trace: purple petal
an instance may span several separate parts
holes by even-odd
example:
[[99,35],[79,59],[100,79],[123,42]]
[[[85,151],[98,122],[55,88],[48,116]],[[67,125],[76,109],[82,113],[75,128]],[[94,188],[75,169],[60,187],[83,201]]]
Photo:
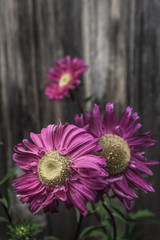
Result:
[[134,148],[134,150],[137,150],[141,148],[151,146],[155,144],[156,142],[156,141],[149,138],[153,133],[153,131],[149,131],[149,132],[142,134],[138,134],[127,139],[127,144],[128,142],[129,146]]
[[131,165],[133,160],[135,162],[135,166],[134,167],[130,166],[132,168],[136,169],[136,168],[142,171],[143,172],[148,174],[152,176],[153,174],[153,172],[146,166],[146,162],[145,161],[141,161],[137,159],[132,156],[130,163],[131,163]]
[[94,139],[91,141],[86,143],[78,148],[77,151],[74,152],[70,154],[71,159],[75,159],[87,154],[89,154],[95,152],[96,152],[97,149],[96,149],[98,145],[97,146],[98,139]]
[[87,200],[92,201],[95,199],[96,195],[96,193],[88,188],[86,186],[79,183],[74,183],[73,186],[76,190],[80,192],[86,199],[87,197]]
[[75,122],[78,127],[82,128],[88,124],[83,120],[83,115],[82,113],[79,117],[78,114],[76,114],[75,117]]
[[128,210],[131,210],[133,206],[132,201],[131,201],[127,199],[122,199],[123,202]]
[[95,190],[100,190],[104,189],[104,188],[106,184],[106,183],[103,179],[96,177],[98,178],[94,179],[90,178],[92,179],[87,178],[89,179],[81,178],[80,176],[81,182],[81,183],[85,185],[89,188]]
[[28,149],[34,153],[38,154],[39,152],[39,151],[38,147],[31,143],[26,139],[25,140],[24,138],[23,143]]
[[121,191],[125,194],[128,195],[133,199],[134,198],[138,198],[138,196],[132,191],[127,182],[124,176],[123,180],[115,183],[115,186]]
[[37,146],[38,147],[43,148],[44,146],[43,142],[41,138],[41,134],[36,134],[31,132],[30,135],[30,137],[32,140]]
[[53,139],[53,135],[54,129],[58,126],[54,125],[50,125],[46,128],[43,128],[41,131],[41,137],[44,145],[47,151],[52,151],[54,150]]
[[107,103],[106,105],[105,112],[103,120],[103,126],[105,129],[105,133],[112,134],[110,133],[114,133],[116,125],[116,115],[114,110],[114,106],[113,103]]
[[84,216],[86,216],[88,212],[86,205],[86,200],[79,191],[78,191],[74,188],[72,188],[71,185],[68,193],[73,204]]
[[144,191],[149,191],[154,192],[154,190],[150,184],[143,178],[141,176],[138,172],[138,171],[132,169],[132,170],[128,168],[127,169],[125,173],[125,175],[127,179],[133,186],[137,186],[138,187]]
[[58,212],[58,207],[59,203],[55,198],[50,204],[43,208],[44,212],[44,213],[51,212],[51,213]]

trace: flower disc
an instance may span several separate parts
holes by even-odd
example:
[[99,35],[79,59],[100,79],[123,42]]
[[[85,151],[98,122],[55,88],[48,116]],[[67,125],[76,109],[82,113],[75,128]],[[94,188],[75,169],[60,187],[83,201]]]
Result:
[[59,87],[61,87],[61,88],[66,86],[70,83],[72,79],[72,75],[70,73],[66,73],[62,75],[59,81]]
[[127,167],[130,160],[130,150],[128,145],[126,141],[122,138],[117,135],[111,134],[107,134],[103,136],[102,136],[99,142],[104,151],[101,152],[97,154],[103,156],[106,158],[107,164],[108,164],[106,168],[107,170],[110,174],[111,175],[117,174],[123,172],[126,168]]
[[40,180],[43,184],[48,186],[53,187],[56,185],[60,185],[64,184],[66,177],[69,176],[67,169],[69,165],[69,158],[66,156],[62,156],[56,151],[50,151],[52,152],[47,152],[41,159],[38,166],[38,173]]

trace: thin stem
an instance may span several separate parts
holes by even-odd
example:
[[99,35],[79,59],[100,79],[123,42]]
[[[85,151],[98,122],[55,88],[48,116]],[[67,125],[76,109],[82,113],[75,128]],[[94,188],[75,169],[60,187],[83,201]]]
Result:
[[84,114],[84,110],[80,100],[78,94],[75,94],[75,99],[79,108],[80,112]]
[[78,109],[79,107],[80,112],[84,114],[84,110],[81,102],[79,96],[77,92],[76,93],[72,93],[71,95],[72,97],[72,101],[75,101],[77,103]]
[[107,198],[108,196],[109,201],[111,201],[109,194],[106,192]]
[[129,221],[128,210],[126,210],[126,216],[127,222],[125,226],[125,237],[128,237],[129,231],[129,223],[128,225]]
[[83,218],[83,216],[84,215],[80,214],[80,218],[78,223],[76,233],[74,239],[75,240],[79,239],[78,238],[81,227],[82,222]]
[[[92,203],[92,207],[95,212],[95,215],[99,223],[101,222],[101,217],[96,211],[96,209],[94,203]],[[107,236],[107,232],[105,228],[102,228],[102,230]]]
[[113,240],[116,240],[117,238],[117,234],[116,223],[113,215],[109,208],[104,204],[104,200],[102,197],[102,204],[105,209],[110,217],[111,221],[112,221],[113,231]]
[[[5,205],[1,203],[7,216],[10,223],[12,224],[12,220],[7,208],[6,207]],[[1,191],[0,192],[0,199],[3,198]]]

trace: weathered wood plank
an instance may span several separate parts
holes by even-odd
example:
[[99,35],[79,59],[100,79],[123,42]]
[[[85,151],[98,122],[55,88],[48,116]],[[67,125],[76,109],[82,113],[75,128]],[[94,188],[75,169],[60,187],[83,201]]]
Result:
[[[159,141],[160,119],[160,55],[160,25],[160,0],[122,0],[44,0],[0,0],[0,140],[4,141],[4,146],[0,148],[0,177],[13,165],[12,158],[13,146],[25,138],[29,138],[30,131],[39,132],[41,128],[46,126],[50,123],[58,122],[58,118],[73,122],[74,113],[78,111],[77,105],[66,102],[49,102],[44,95],[44,85],[48,69],[52,66],[55,59],[61,59],[66,55],[82,57],[90,67],[84,78],[84,87],[81,91],[81,95],[89,96],[92,92],[96,95],[94,101],[86,106],[90,110],[95,100],[104,107],[106,101],[114,101],[118,114],[129,104],[133,106],[135,111],[139,111],[143,125],[143,131],[154,128],[155,132],[154,137]],[[69,213],[62,205],[60,214],[47,216],[48,222],[41,213],[37,218],[49,227],[45,234],[54,234],[64,239],[70,239],[74,233],[69,230],[71,224],[75,229],[75,215],[73,211]],[[150,208],[160,217],[159,202],[160,198],[159,179],[159,169],[155,168],[155,177],[151,179],[156,188],[155,194],[142,195],[140,199],[136,201],[136,208]],[[157,239],[159,233],[155,226],[151,226],[149,231],[147,227],[142,226],[144,230],[144,239]],[[158,145],[147,152],[150,159],[159,159],[160,153]],[[16,205],[15,218],[18,210],[23,215],[28,214],[26,209],[17,200]],[[62,226],[66,227],[65,232],[62,232]]]
[[[131,38],[129,44],[129,49],[128,56],[129,58],[127,83],[128,81],[127,93],[128,103],[132,105],[136,111],[140,113],[141,120],[143,123],[143,130],[147,131],[154,128],[154,137],[159,142],[159,133],[160,127],[159,122],[160,114],[159,110],[160,76],[159,70],[160,62],[160,53],[159,49],[160,35],[160,28],[159,24],[160,20],[160,2],[155,0],[154,1],[144,0],[142,1],[134,1],[134,15],[132,21],[132,31]],[[143,193],[139,200],[136,201],[137,208],[147,208],[154,212],[159,219],[160,214],[160,210],[158,204],[160,196],[159,181],[159,168],[153,168],[154,172],[154,176],[150,179],[155,187],[155,193],[146,195]],[[151,226],[145,225],[142,223],[140,227],[144,232],[143,239],[158,239],[159,231],[154,223]],[[147,151],[147,155],[149,159],[154,159],[159,160],[160,152],[159,143],[154,147],[153,147]]]

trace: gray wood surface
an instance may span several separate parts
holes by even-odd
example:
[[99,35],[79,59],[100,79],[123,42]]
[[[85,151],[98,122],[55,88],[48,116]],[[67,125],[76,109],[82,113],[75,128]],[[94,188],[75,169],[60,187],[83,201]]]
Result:
[[[46,80],[46,74],[56,59],[61,59],[68,54],[72,56],[83,58],[90,67],[84,78],[84,87],[81,92],[81,96],[95,94],[95,99],[85,107],[90,110],[95,102],[104,106],[107,101],[114,101],[118,115],[128,105],[132,105],[135,111],[139,112],[143,126],[143,131],[147,131],[153,128],[155,131],[154,138],[159,141],[160,131],[160,9],[160,0],[34,0],[0,0],[0,140],[5,143],[0,148],[0,176],[4,175],[7,170],[13,165],[12,156],[14,145],[21,142],[23,138],[29,138],[30,131],[39,132],[41,128],[46,126],[50,123],[57,123],[59,117],[65,121],[73,122],[74,115],[78,110],[75,104],[64,102],[48,101],[44,95],[44,84]],[[62,205],[60,214],[50,215],[45,216],[41,214],[36,217],[36,221],[43,222],[46,226],[46,234],[61,236],[65,240],[71,239],[74,233],[76,225],[76,219],[74,211],[67,211]],[[154,176],[150,179],[155,187],[155,193],[146,195],[142,194],[138,201],[137,199],[135,209],[147,208],[155,212],[160,221],[160,170],[157,166],[154,170]],[[158,240],[160,231],[156,225],[144,225],[139,226],[144,230],[143,240]],[[15,200],[14,217],[29,215],[27,209]],[[160,156],[159,143],[147,152],[149,159],[159,160]],[[3,223],[0,227],[0,239],[5,239],[4,234],[5,230]],[[17,168],[16,175],[21,174]]]

